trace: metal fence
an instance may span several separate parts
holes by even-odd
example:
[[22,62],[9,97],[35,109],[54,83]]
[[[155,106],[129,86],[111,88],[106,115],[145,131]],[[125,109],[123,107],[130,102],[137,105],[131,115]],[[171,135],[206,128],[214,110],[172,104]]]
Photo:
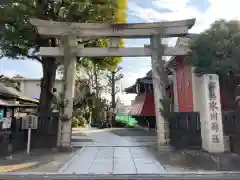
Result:
[[229,137],[230,143],[230,151],[234,152],[235,153],[240,154],[240,141],[239,143],[240,135],[240,112],[236,111],[223,111],[222,114],[223,129],[224,135]]
[[202,147],[201,133],[200,114],[197,112],[176,112],[172,113],[169,119],[169,134],[170,142],[171,146],[177,149],[184,149],[188,148],[201,149]]

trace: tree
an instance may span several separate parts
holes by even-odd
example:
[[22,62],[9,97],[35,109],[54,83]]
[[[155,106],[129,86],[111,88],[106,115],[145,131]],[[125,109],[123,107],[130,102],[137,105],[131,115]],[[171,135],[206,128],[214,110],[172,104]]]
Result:
[[[100,109],[101,99],[99,96],[99,92],[103,87],[103,85],[101,85],[101,82],[106,71],[115,71],[119,63],[121,62],[122,58],[120,57],[110,58],[112,57],[102,57],[92,58],[87,57],[83,58],[78,58],[77,63],[77,69],[81,71],[84,70],[88,77],[88,84],[90,88],[90,94],[92,94],[93,89],[95,92],[94,97],[95,95],[95,106],[92,110],[96,112],[93,117],[92,119],[96,120],[99,116]],[[115,5],[115,9],[114,16],[110,16],[113,18],[108,22],[122,23],[126,23],[127,15],[126,11],[127,9],[127,0],[117,0]],[[84,47],[109,47],[110,43],[111,42],[107,39],[98,39],[94,40],[92,40]],[[123,47],[124,43],[122,39],[121,38],[118,42],[118,47]],[[100,1],[103,2],[103,0]]]
[[111,90],[108,92],[110,93],[112,98],[111,101],[111,105],[114,110],[116,107],[116,103],[115,99],[116,95],[119,91],[120,90],[116,90],[116,82],[122,79],[124,76],[121,71],[122,69],[123,68],[119,67],[116,69],[118,70],[112,71],[106,74],[107,83],[107,87],[110,87]]
[[240,21],[228,21],[220,20],[212,24],[211,27],[199,35],[190,45],[190,51],[188,55],[188,61],[196,67],[196,72],[201,74],[206,73],[224,73],[226,74],[230,72],[239,72],[240,68],[240,63],[239,59],[240,55]]
[[100,90],[105,86],[101,83],[103,82],[105,73],[110,69],[112,69],[116,67],[119,63],[119,59],[116,59],[105,57],[101,58],[83,58],[79,61],[78,66],[80,66],[80,71],[84,71],[87,76],[88,82],[88,84],[90,88],[90,94],[92,94],[94,107],[91,107],[92,111],[93,111],[92,116],[93,122],[95,123],[101,119],[97,119],[100,117],[101,100],[100,95]]
[[61,21],[84,22],[112,22],[112,17],[115,12],[115,1],[102,0],[100,4],[95,0],[90,1],[76,0],[55,1],[39,0],[13,0],[7,6],[0,6],[0,24],[1,30],[0,45],[2,52],[2,56],[15,59],[31,59],[39,61],[42,65],[43,70],[43,74],[40,99],[40,113],[42,116],[46,115],[51,104],[52,94],[51,92],[55,82],[56,70],[59,64],[56,58],[52,57],[40,57],[38,54],[40,46],[56,46],[56,38],[46,38],[40,37],[33,26],[29,23],[29,17],[35,17],[43,19]]
[[187,61],[191,64],[196,68],[195,72],[199,75],[206,74],[218,74],[220,77],[220,84],[224,84],[228,83],[229,90],[233,96],[231,101],[235,101],[235,87],[236,89],[235,75],[240,72],[240,21],[230,21],[220,20],[213,23],[210,28],[205,31],[199,35],[196,39],[191,42],[189,47],[190,51],[187,57]]

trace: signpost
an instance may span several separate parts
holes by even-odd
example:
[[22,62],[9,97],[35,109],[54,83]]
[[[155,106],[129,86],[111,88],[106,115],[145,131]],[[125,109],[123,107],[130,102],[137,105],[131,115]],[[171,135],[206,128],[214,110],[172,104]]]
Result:
[[25,117],[23,120],[22,125],[22,129],[28,129],[28,133],[27,148],[27,154],[31,153],[30,152],[31,142],[31,130],[33,129],[37,129],[38,125],[38,117],[30,114],[26,116]]
[[28,135],[27,148],[27,154],[31,153],[30,152],[30,148],[31,138],[31,129],[29,126],[28,131]]

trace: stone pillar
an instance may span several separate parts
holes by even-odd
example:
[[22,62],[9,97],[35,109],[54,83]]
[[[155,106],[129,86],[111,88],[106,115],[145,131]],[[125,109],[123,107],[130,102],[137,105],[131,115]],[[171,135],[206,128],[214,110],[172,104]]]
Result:
[[118,46],[119,38],[111,38],[110,41],[110,47],[114,47],[117,48]]
[[199,111],[198,108],[198,104],[196,104],[201,102],[197,102],[197,101],[199,94],[197,94],[198,90],[197,91],[197,86],[198,86],[196,81],[198,80],[195,73],[195,69],[193,66],[191,69],[192,81],[192,85],[193,101],[193,110],[194,112],[198,112]]
[[[66,106],[64,109],[64,115],[70,119],[72,118],[73,106],[73,100],[75,88],[76,67],[76,38],[71,39],[71,38],[67,36],[63,36],[62,38],[61,36],[61,43],[63,48],[64,54],[64,80],[63,91],[65,100],[67,101]],[[72,131],[71,124],[72,120],[68,121],[62,121],[61,126],[61,130],[60,147],[65,149],[66,148],[71,148],[71,135]]]
[[207,151],[213,153],[217,153],[224,152],[223,126],[222,123],[221,105],[220,100],[219,78],[218,75],[214,74],[207,74],[202,76],[202,100],[200,112],[201,123],[202,133],[202,147]]
[[151,37],[151,48],[153,52],[151,59],[152,63],[152,73],[153,87],[154,93],[155,113],[156,117],[157,131],[158,141],[159,145],[163,145],[167,143],[168,141],[167,135],[168,131],[168,125],[167,123],[162,116],[160,112],[161,105],[160,100],[163,99],[165,92],[165,87],[166,75],[164,71],[164,67],[165,61],[161,59],[164,52],[164,48],[162,44],[161,43],[161,39],[158,35],[158,37]]

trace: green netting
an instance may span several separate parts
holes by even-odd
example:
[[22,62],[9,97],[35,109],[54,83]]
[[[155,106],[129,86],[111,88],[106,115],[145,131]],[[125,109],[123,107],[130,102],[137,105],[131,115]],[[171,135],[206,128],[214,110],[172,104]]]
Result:
[[127,125],[128,126],[133,126],[133,127],[137,125],[137,123],[136,119],[128,115],[120,114],[116,114],[116,121],[117,121],[121,122]]

